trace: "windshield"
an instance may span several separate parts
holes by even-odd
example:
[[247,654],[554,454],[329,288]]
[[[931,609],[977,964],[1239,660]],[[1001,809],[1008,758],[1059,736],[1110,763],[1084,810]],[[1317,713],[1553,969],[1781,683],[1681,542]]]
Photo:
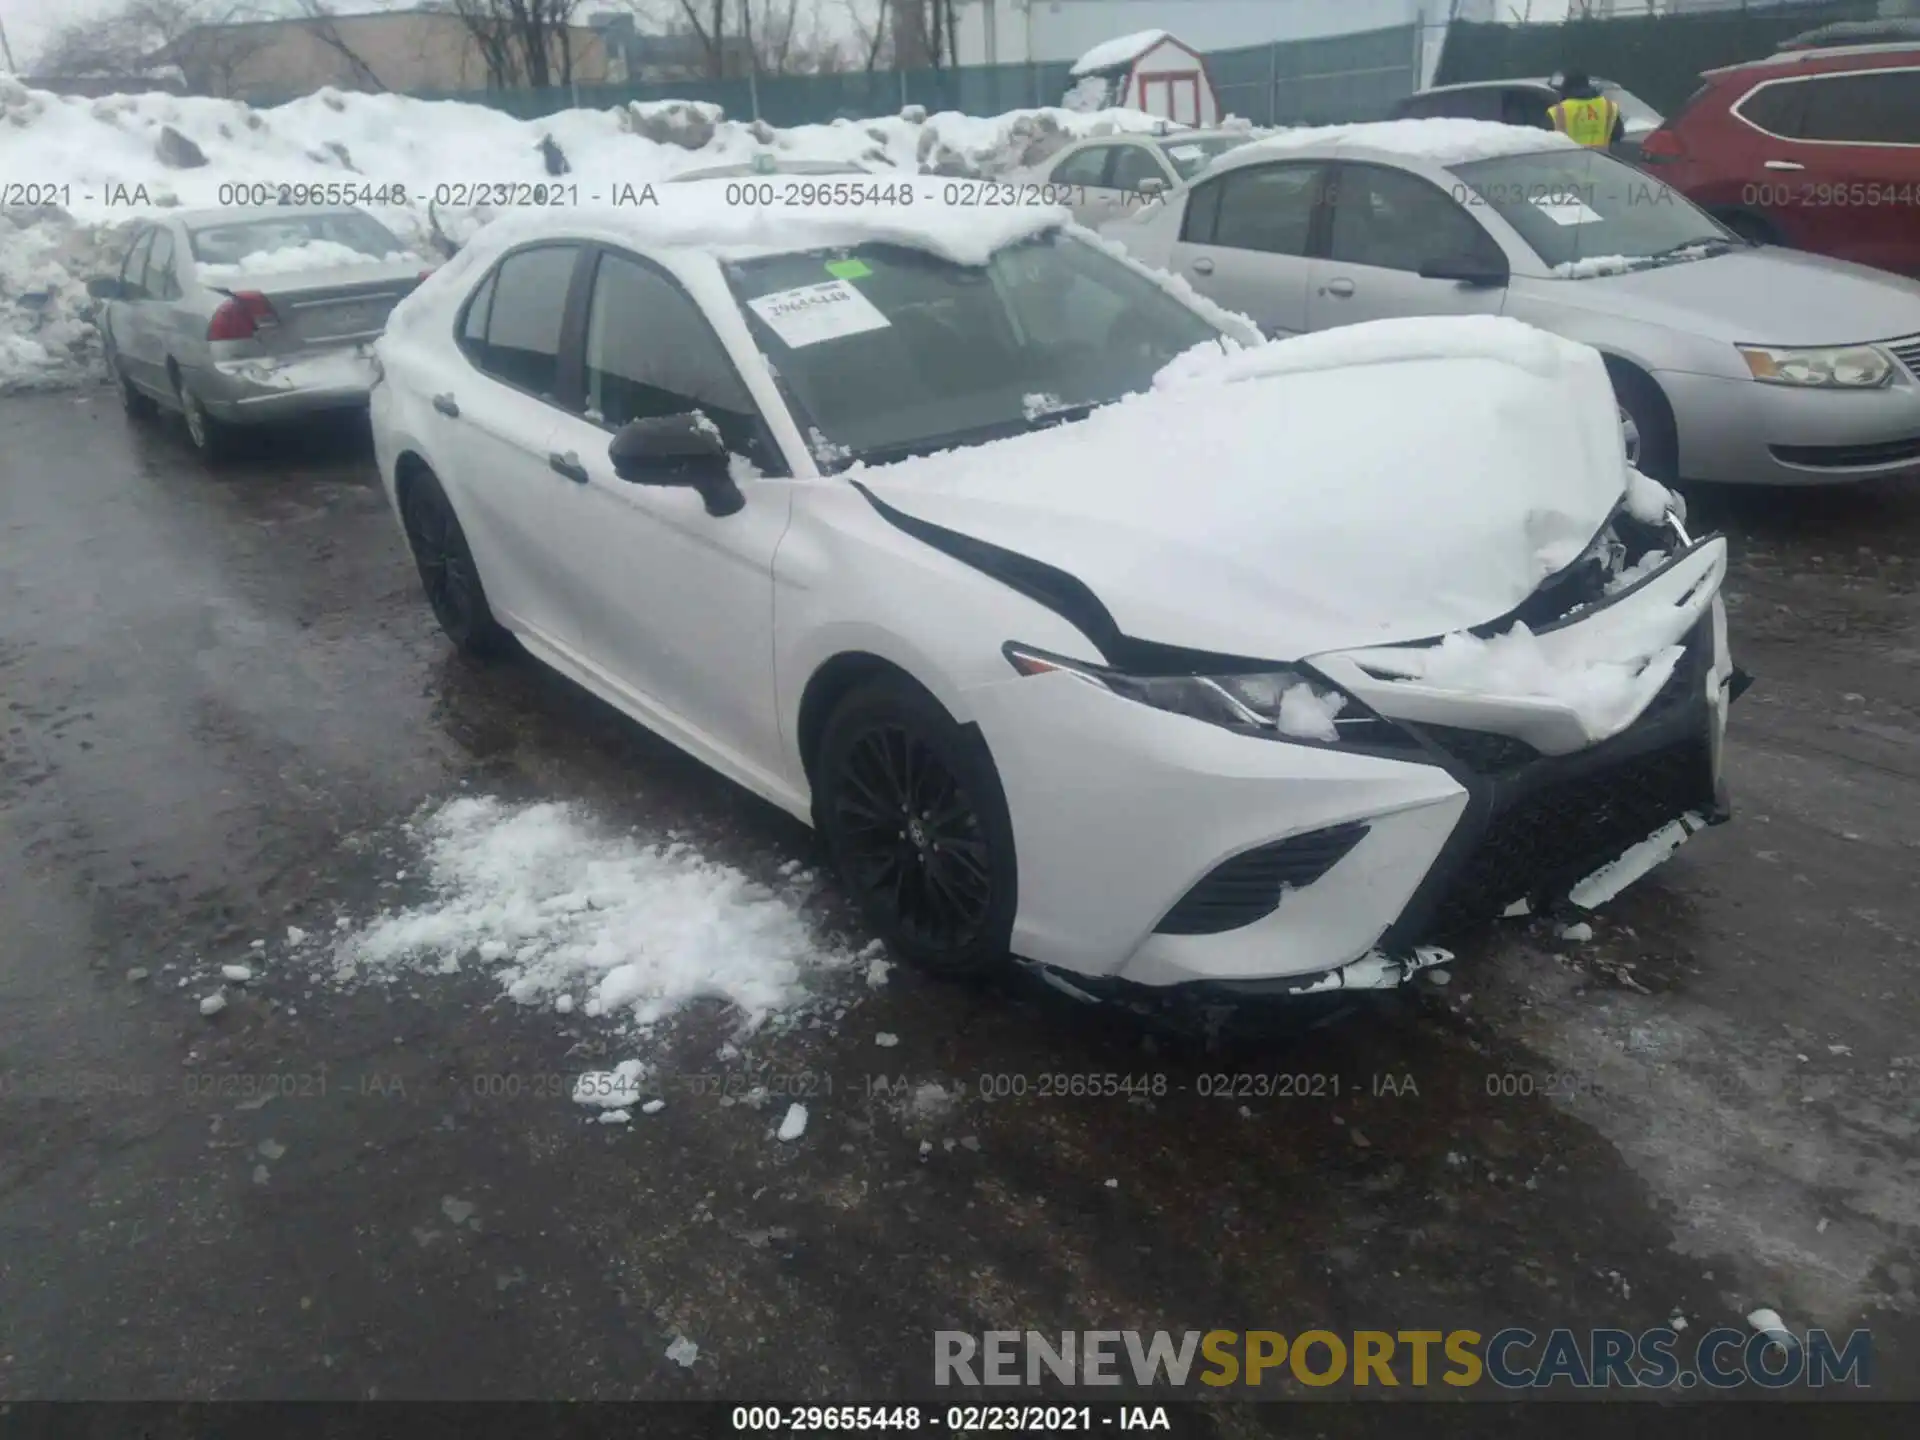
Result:
[[1685,198],[1657,179],[1595,150],[1555,150],[1481,160],[1452,167],[1461,184],[1454,189],[1455,198],[1469,207],[1484,205],[1509,223],[1544,262],[1568,279],[1699,258],[1741,243]]
[[1664,119],[1659,112],[1631,92],[1615,84],[1602,83],[1597,86],[1601,94],[1615,102],[1628,129],[1637,130],[1657,127]]
[[1087,409],[1148,388],[1155,373],[1182,352],[1220,337],[1221,332],[1155,283],[1092,245],[1054,231],[999,251],[985,267],[961,266],[913,248],[885,245],[781,255],[730,264],[727,277],[823,466],[892,459],[988,440],[1076,417]]
[[404,253],[407,247],[393,234],[368,215],[355,212],[325,212],[249,220],[198,228],[191,232],[190,241],[194,259],[201,264],[232,265],[255,255],[296,249],[317,243],[339,244],[374,259]]
[[1252,135],[1221,135],[1201,137],[1175,137],[1160,142],[1162,149],[1182,180],[1189,180],[1221,154],[1251,141]]

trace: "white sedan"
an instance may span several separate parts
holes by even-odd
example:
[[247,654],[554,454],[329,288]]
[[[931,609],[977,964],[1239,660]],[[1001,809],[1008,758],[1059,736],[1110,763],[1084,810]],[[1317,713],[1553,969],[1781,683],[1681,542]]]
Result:
[[1720,600],[1725,541],[1688,538],[1660,488],[1624,466],[1607,378],[1595,352],[1500,319],[1394,322],[1277,345],[1047,212],[952,208],[925,182],[914,201],[772,214],[726,204],[719,183],[684,185],[658,208],[544,214],[496,222],[398,308],[381,343],[372,410],[381,473],[439,621],[461,650],[485,653],[506,638],[821,833],[844,885],[898,954],[950,974],[1018,956],[1087,996],[1188,983],[1293,994],[1396,983],[1447,953],[1432,946],[1521,904],[1599,903],[1724,812],[1719,755],[1732,679]]

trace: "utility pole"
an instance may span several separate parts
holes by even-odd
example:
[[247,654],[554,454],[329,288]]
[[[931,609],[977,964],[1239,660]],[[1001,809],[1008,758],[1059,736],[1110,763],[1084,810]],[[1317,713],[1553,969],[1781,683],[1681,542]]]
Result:
[[747,51],[749,89],[752,118],[757,121],[760,117],[757,86],[757,52],[754,42],[751,23],[750,0],[740,0],[740,8],[742,35]]

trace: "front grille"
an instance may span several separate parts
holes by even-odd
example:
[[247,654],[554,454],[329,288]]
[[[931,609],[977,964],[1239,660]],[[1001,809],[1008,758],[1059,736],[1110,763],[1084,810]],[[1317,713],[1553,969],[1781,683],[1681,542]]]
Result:
[[1874,444],[1838,446],[1799,446],[1777,445],[1769,447],[1774,457],[1783,463],[1812,468],[1841,469],[1920,461],[1920,435],[1892,441]]
[[1513,902],[1558,885],[1571,883],[1688,811],[1712,806],[1711,754],[1704,735],[1690,738],[1586,771],[1564,782],[1535,785],[1507,802],[1496,802],[1480,844],[1433,915],[1429,930],[1435,939],[1456,938],[1496,918]]
[[1420,730],[1448,755],[1460,761],[1476,774],[1497,775],[1516,770],[1539,758],[1539,752],[1527,742],[1505,735],[1440,725],[1420,725]]
[[1902,340],[1888,342],[1887,347],[1916,378],[1920,380],[1920,335]]
[[1311,832],[1246,851],[1220,864],[1192,887],[1158,924],[1156,933],[1175,935],[1206,935],[1223,933],[1254,923],[1275,911],[1287,889],[1309,885],[1322,877],[1357,845],[1368,829],[1364,823],[1354,822]]

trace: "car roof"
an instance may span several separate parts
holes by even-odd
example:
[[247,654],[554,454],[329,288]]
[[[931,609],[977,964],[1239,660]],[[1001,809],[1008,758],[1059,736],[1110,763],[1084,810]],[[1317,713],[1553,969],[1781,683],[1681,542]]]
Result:
[[1428,164],[1443,167],[1499,157],[1581,148],[1565,135],[1535,127],[1505,125],[1497,122],[1447,117],[1380,121],[1337,126],[1305,127],[1253,140],[1216,158],[1206,173],[1211,177],[1253,164],[1288,158],[1343,158],[1379,160],[1397,164]]
[[1731,75],[1755,75],[1767,72],[1800,73],[1871,68],[1893,68],[1920,63],[1920,45],[1910,41],[1819,47],[1782,51],[1752,60],[1718,67],[1701,72],[1703,80]]
[[548,239],[584,238],[655,254],[670,253],[717,262],[872,244],[903,245],[963,264],[981,265],[998,249],[1070,223],[1066,208],[1053,206],[982,207],[949,200],[953,187],[928,177],[902,176],[897,183],[915,187],[913,203],[881,206],[848,203],[785,207],[745,206],[727,192],[738,188],[718,178],[694,180],[659,190],[654,203],[633,205],[590,204],[510,213],[485,225],[461,251],[495,254],[517,245]]
[[178,222],[190,230],[210,228],[219,225],[265,222],[302,216],[352,214],[363,215],[368,213],[351,205],[287,205],[279,206],[202,208],[173,211],[163,217],[153,217],[158,221],[163,219]]
[[[1462,82],[1433,86],[1417,91],[1413,97],[1483,89],[1528,86],[1551,90],[1555,89],[1554,76],[1527,76]],[[1627,88],[1604,76],[1588,76],[1594,85],[1623,89]]]

